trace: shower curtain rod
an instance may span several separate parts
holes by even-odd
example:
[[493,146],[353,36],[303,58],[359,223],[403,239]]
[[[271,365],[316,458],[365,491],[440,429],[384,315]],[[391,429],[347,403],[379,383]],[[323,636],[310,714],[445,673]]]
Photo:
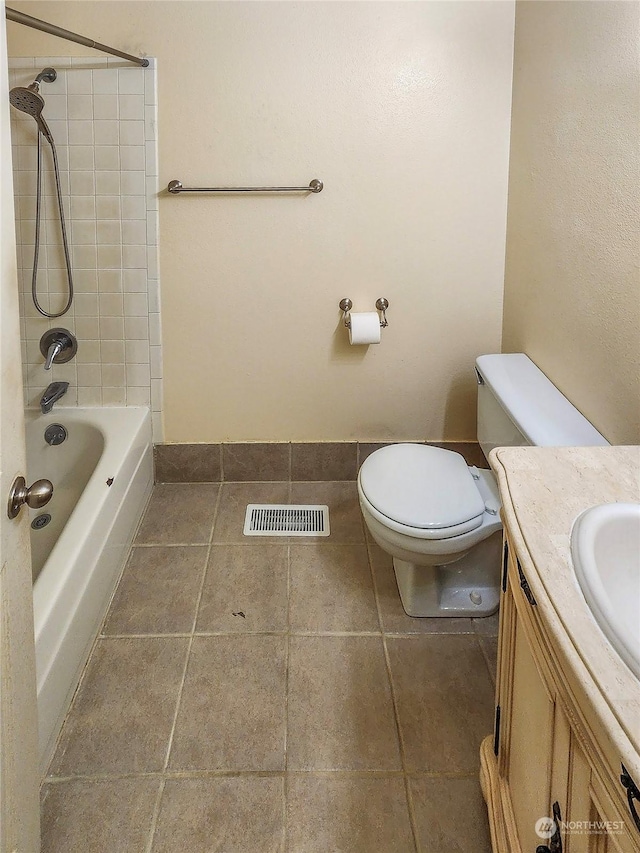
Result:
[[55,25],[13,9],[6,7],[6,19],[82,45],[91,48],[122,58],[143,67],[148,67],[149,63],[148,59],[131,55]]

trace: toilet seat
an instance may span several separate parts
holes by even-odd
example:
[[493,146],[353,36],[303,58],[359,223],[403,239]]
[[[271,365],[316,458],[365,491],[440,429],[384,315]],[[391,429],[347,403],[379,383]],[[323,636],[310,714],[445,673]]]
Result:
[[372,515],[391,529],[419,539],[446,539],[467,533],[483,525],[485,502],[464,459],[460,454],[432,446],[412,444],[398,444],[383,448],[370,455],[362,465],[358,477],[361,492]]

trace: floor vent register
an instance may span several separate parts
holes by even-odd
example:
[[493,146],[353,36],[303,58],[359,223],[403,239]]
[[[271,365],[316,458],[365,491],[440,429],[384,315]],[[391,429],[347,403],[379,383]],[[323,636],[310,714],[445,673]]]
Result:
[[318,505],[302,505],[248,504],[246,512],[244,530],[244,536],[261,536],[314,537],[330,535],[329,514],[328,506]]

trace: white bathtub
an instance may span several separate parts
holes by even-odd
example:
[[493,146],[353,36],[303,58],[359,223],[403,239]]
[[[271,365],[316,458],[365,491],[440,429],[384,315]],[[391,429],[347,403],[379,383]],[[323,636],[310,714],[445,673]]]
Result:
[[[151,491],[153,477],[150,411],[143,408],[70,408],[60,407],[45,415],[31,411],[26,412],[27,432],[28,483],[43,476],[54,483],[54,495],[49,504],[41,510],[29,510],[31,521],[44,513],[51,514],[51,522],[41,529],[31,531],[34,578],[34,612],[41,766],[43,773],[49,764],[61,726],[119,577],[138,523]],[[45,427],[55,423],[64,425],[69,437],[61,444],[52,447],[44,441]]]

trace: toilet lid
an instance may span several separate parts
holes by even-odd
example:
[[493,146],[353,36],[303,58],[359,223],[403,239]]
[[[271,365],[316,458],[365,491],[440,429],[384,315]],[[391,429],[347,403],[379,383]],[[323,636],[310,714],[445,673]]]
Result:
[[407,526],[423,529],[441,529],[465,523],[478,517],[478,525],[484,512],[484,502],[464,459],[460,454],[431,446],[412,444],[399,444],[385,447],[371,454],[361,466],[359,477],[362,491],[373,507],[388,518]]

